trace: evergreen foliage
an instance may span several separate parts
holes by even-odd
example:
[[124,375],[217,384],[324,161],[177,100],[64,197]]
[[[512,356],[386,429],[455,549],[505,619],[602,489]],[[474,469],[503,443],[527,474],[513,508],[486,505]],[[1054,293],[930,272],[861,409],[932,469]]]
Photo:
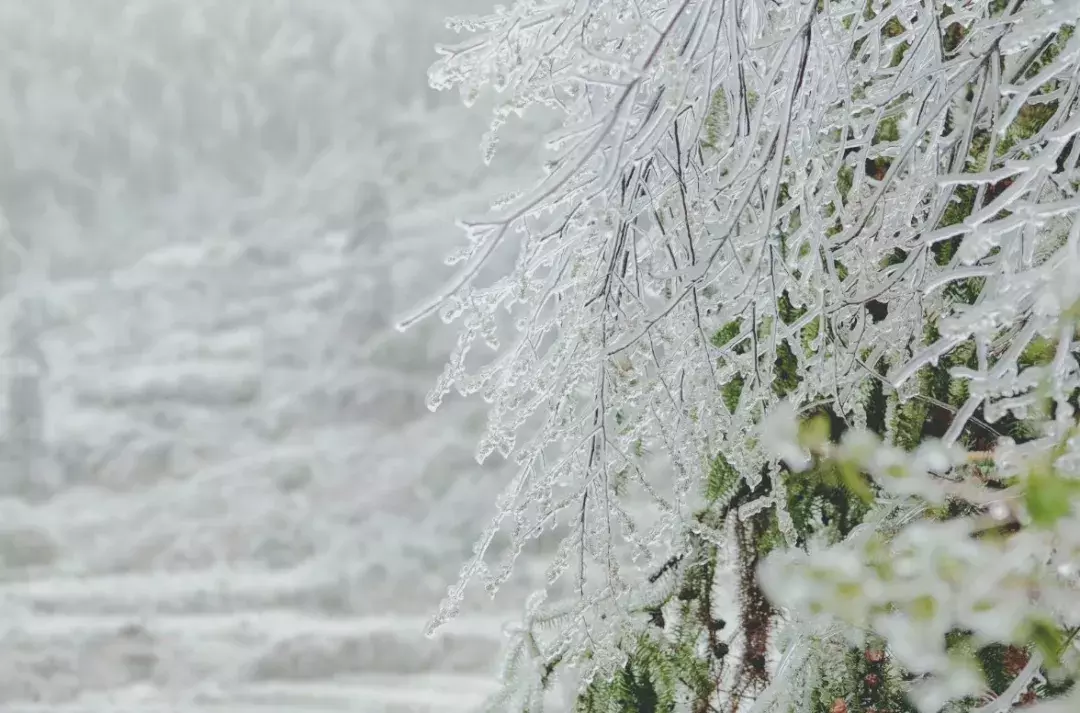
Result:
[[[1072,685],[1080,664],[1074,638],[1080,623],[1075,561],[1080,557],[1077,327],[1080,322],[1080,169],[1080,44],[1074,30],[1080,6],[1010,0],[753,2],[736,0],[521,2],[488,18],[458,21],[482,39],[447,49],[432,78],[440,86],[459,84],[468,100],[487,82],[512,94],[492,127],[536,101],[568,112],[548,180],[514,208],[472,225],[461,277],[413,318],[437,311],[465,321],[461,346],[433,394],[433,406],[455,384],[462,393],[483,392],[494,401],[491,429],[479,453],[515,453],[521,470],[462,577],[481,576],[494,589],[511,569],[488,574],[484,548],[508,518],[519,550],[528,533],[559,521],[567,530],[550,579],[576,571],[576,591],[552,637],[534,635],[534,623],[553,619],[533,605],[491,710],[538,710],[545,690],[568,668],[579,671],[578,713],[929,713],[941,711],[1000,713],[1044,700],[1080,710]],[[518,341],[471,376],[464,361],[475,336],[497,346],[497,306],[521,315]],[[521,238],[519,261],[509,278],[481,288],[473,284],[488,256],[510,234]],[[661,515],[661,525],[641,533],[634,518],[642,500]],[[524,446],[517,435],[535,413],[545,421]],[[461,586],[452,589],[436,623],[453,613]]]

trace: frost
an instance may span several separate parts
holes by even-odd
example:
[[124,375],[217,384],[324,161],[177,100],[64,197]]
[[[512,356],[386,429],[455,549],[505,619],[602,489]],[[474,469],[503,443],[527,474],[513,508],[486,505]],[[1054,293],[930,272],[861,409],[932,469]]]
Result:
[[795,472],[806,470],[811,463],[810,454],[800,442],[799,435],[799,424],[794,407],[789,402],[784,402],[774,407],[765,417],[761,424],[762,445],[771,451],[774,456],[783,461]]
[[[434,409],[451,390],[483,394],[490,404],[488,432],[476,451],[480,461],[498,451],[520,466],[435,624],[453,612],[472,577],[496,590],[527,543],[552,526],[561,534],[557,568],[587,607],[544,641],[548,655],[614,674],[627,651],[610,640],[633,641],[643,626],[627,604],[648,587],[642,549],[657,562],[695,537],[717,546],[728,536],[707,518],[728,507],[736,487],[752,494],[735,505],[748,520],[774,508],[780,536],[791,544],[796,505],[772,481],[824,464],[871,509],[853,537],[762,570],[778,603],[818,626],[839,619],[848,633],[873,626],[894,639],[903,665],[953,678],[956,687],[931,683],[920,694],[927,710],[973,691],[971,677],[949,668],[943,640],[950,627],[973,626],[998,633],[983,610],[962,602],[952,570],[983,573],[976,582],[988,608],[1010,625],[1038,613],[1017,594],[1030,579],[1029,560],[1053,548],[1018,538],[1011,553],[973,545],[975,524],[935,523],[925,513],[957,500],[982,508],[994,499],[957,444],[1008,420],[1029,422],[1042,449],[1072,423],[1070,397],[1080,386],[1075,329],[1080,269],[1077,94],[1076,3],[970,1],[939,3],[605,0],[521,2],[454,25],[470,35],[441,52],[429,78],[440,89],[457,88],[469,103],[491,89],[518,108],[541,106],[560,115],[563,124],[545,143],[544,177],[533,188],[467,224],[450,282],[399,323],[405,328],[435,314],[460,323],[460,340],[427,403]],[[1049,527],[1067,516],[1060,495],[1070,488],[1050,478],[1035,483],[1030,518]],[[509,555],[494,575],[485,561],[498,532],[510,536]],[[828,542],[821,505],[798,506],[800,520]],[[795,415],[826,411],[849,431],[836,445],[822,416],[800,426]],[[910,441],[931,415],[948,423],[931,440]],[[887,580],[885,541],[902,584]],[[887,442],[862,433],[872,420]],[[1072,472],[1065,452],[1055,465]],[[1021,477],[1003,465],[1000,478]],[[651,515],[661,526],[639,527]]]
[[[488,662],[499,642],[497,625],[476,635],[466,606],[463,633],[429,646],[423,639],[423,611],[453,573],[496,475],[465,473],[483,404],[450,403],[436,421],[421,423],[423,383],[437,375],[447,335],[434,328],[396,339],[387,320],[403,294],[430,285],[451,214],[511,188],[533,120],[507,122],[492,172],[483,174],[469,128],[486,124],[422,85],[425,46],[436,41],[441,3],[425,0],[308,3],[289,0],[86,0],[0,3],[0,367],[0,597],[4,602],[0,709],[309,707],[359,701],[361,707],[458,709],[484,695]],[[274,677],[256,685],[275,690],[313,657],[321,679],[281,697],[241,686],[257,659],[280,651]],[[329,681],[331,673],[368,675],[380,668],[398,673],[442,670],[436,686],[408,674],[383,686]]]

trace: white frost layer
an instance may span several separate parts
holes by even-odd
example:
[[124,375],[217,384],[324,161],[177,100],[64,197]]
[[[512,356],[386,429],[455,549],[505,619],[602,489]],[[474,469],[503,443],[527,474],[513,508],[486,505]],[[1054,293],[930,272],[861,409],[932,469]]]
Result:
[[[43,296],[42,437],[50,453],[0,446],[0,626],[0,707],[14,711],[359,711],[363,713],[464,710],[488,691],[502,621],[513,616],[513,597],[489,616],[469,613],[433,642],[422,637],[424,621],[467,553],[501,483],[497,470],[476,468],[471,453],[482,415],[477,404],[451,403],[433,418],[422,405],[451,343],[438,323],[401,338],[390,330],[394,315],[443,279],[442,258],[458,235],[450,222],[463,208],[477,209],[505,177],[480,171],[479,139],[487,119],[421,87],[442,14],[490,7],[490,0],[296,1],[290,0],[37,0],[0,3],[0,105],[0,205],[11,234],[39,256],[15,282],[8,253],[0,255],[0,352],[22,298]],[[512,131],[506,135],[507,167],[523,161]]]

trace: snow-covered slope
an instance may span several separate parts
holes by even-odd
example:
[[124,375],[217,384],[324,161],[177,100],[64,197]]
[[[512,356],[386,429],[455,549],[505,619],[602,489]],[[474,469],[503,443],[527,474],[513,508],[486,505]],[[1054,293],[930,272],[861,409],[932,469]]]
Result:
[[521,162],[531,127],[507,138],[507,160],[485,173],[476,148],[486,119],[424,89],[424,71],[444,13],[486,7],[489,0],[303,0],[37,0],[0,4],[0,209],[21,249],[0,252],[0,351],[6,351],[10,320],[31,301],[44,307],[36,338],[48,370],[41,384],[45,448],[26,465],[0,457],[0,709],[16,711],[454,711],[476,703],[488,688],[502,621],[512,616],[519,590],[482,610],[469,610],[436,641],[423,638],[423,623],[468,551],[499,485],[498,466],[477,467],[471,451],[484,414],[478,404],[451,401],[434,416],[422,404],[450,343],[443,325],[428,324],[403,337],[390,330],[393,314],[434,287],[443,274],[439,258],[452,247],[454,214],[479,207]]

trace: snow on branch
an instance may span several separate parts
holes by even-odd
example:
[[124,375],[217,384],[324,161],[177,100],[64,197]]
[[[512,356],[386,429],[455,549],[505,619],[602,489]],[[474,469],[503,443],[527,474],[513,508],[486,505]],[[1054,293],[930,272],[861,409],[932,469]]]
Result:
[[[563,128],[548,139],[544,180],[465,228],[467,241],[451,260],[461,267],[445,288],[400,322],[403,329],[434,313],[461,324],[460,340],[428,401],[434,409],[450,390],[483,395],[491,405],[488,429],[476,457],[511,456],[519,469],[432,626],[454,615],[468,580],[479,577],[494,592],[528,541],[554,526],[565,537],[550,571],[553,581],[567,574],[590,609],[578,609],[562,640],[566,657],[588,651],[598,672],[620,660],[613,631],[638,627],[631,604],[658,563],[684,554],[690,534],[703,532],[701,490],[719,453],[758,502],[742,502],[747,513],[769,507],[789,523],[786,499],[761,488],[776,460],[754,434],[764,414],[782,399],[801,409],[825,407],[852,426],[866,426],[868,392],[878,388],[902,404],[920,394],[919,376],[960,350],[970,350],[968,362],[954,373],[968,391],[944,435],[947,445],[978,424],[1036,409],[1037,385],[1048,376],[1057,423],[1072,417],[1067,395],[1080,385],[1073,335],[1060,321],[1080,304],[1079,133],[1080,40],[1071,30],[1077,4],[1009,0],[855,0],[519,0],[486,16],[451,20],[450,27],[468,38],[440,49],[431,85],[459,89],[467,104],[490,89],[500,98],[483,150],[490,159],[502,125],[536,104],[563,114]],[[1018,366],[1027,347],[1055,339],[1054,356],[1037,370]],[[486,561],[497,535],[509,532],[508,558],[492,572]]]

